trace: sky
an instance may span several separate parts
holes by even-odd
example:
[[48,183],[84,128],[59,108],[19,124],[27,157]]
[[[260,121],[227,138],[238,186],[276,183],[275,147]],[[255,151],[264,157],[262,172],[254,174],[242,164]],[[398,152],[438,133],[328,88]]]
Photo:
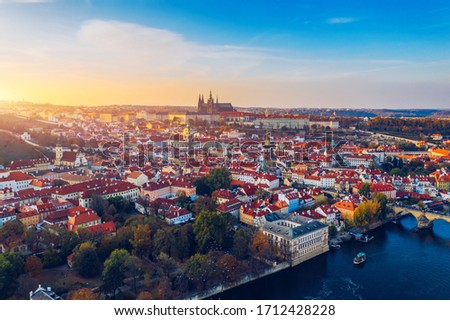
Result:
[[450,108],[450,2],[446,0],[420,1],[301,0],[293,1],[217,0],[211,1],[155,0],[0,0],[0,100],[25,101],[72,105],[138,104],[145,105],[196,105],[199,94],[209,95],[210,89],[220,101],[243,107],[432,108]]

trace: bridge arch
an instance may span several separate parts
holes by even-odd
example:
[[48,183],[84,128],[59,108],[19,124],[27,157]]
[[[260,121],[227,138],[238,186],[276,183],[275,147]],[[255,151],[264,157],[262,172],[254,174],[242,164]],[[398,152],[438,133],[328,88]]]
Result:
[[397,216],[404,216],[408,214],[410,214],[416,218],[418,226],[418,228],[427,228],[431,226],[432,221],[437,220],[443,220],[449,223],[450,223],[450,216],[443,215],[429,212],[423,212],[419,210],[408,208],[396,206],[392,207]]

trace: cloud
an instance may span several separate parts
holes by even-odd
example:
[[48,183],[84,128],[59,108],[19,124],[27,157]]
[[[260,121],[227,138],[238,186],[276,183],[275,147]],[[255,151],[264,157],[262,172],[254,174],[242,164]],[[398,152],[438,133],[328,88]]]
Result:
[[[35,24],[17,21],[15,25],[4,19],[0,19],[0,41],[3,45],[0,55],[1,72],[0,89],[14,93],[15,100],[24,97],[28,100],[75,104],[108,104],[123,103],[184,105],[195,102],[198,91],[211,89],[219,94],[219,99],[229,100],[240,106],[378,106],[395,106],[399,107],[429,105],[450,106],[450,95],[446,89],[450,83],[450,60],[432,62],[389,59],[362,59],[338,57],[334,55],[311,57],[311,49],[306,46],[299,50],[277,49],[254,47],[248,45],[210,44],[193,40],[184,35],[170,30],[113,20],[90,20],[61,29],[55,29],[54,24],[43,21],[37,29]],[[420,85],[410,79],[421,79]],[[8,30],[15,30],[14,35]]]
[[351,17],[334,17],[336,18],[331,18],[327,20],[327,24],[333,25],[336,24],[345,24],[352,23],[356,21],[356,19]]
[[207,45],[187,40],[184,36],[164,29],[152,28],[137,24],[106,20],[90,20],[83,23],[77,34],[77,39],[84,49],[90,52],[90,57],[101,57],[99,63],[109,63],[114,61],[114,65],[121,65],[138,72],[146,72],[163,77],[172,76],[184,77],[193,75],[197,76],[234,77],[240,76],[249,68],[255,67],[270,57],[264,49],[226,45]]

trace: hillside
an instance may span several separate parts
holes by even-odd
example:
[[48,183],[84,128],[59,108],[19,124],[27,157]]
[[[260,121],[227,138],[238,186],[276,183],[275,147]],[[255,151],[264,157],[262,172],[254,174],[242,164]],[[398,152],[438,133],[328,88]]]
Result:
[[15,161],[21,159],[26,159],[41,158],[44,156],[40,152],[30,145],[21,140],[10,135],[4,132],[0,132],[0,164],[5,166],[11,163],[11,161]]

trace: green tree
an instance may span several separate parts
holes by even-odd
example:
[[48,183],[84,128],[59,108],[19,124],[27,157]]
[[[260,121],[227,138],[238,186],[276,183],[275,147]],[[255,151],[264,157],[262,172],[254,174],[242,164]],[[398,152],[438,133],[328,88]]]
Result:
[[234,233],[233,240],[233,253],[237,258],[242,260],[243,259],[247,258],[248,254],[248,249],[250,241],[250,237],[248,233],[241,229],[239,229]]
[[118,210],[115,208],[117,207],[113,204],[110,204],[107,209],[106,212],[109,216],[114,217],[116,214],[117,216]]
[[78,274],[86,278],[90,278],[98,276],[101,272],[101,264],[97,254],[95,246],[89,242],[85,242],[79,246],[79,247],[75,252],[73,257],[73,261],[74,267]]
[[4,224],[2,228],[0,228],[0,241],[2,242],[9,238],[12,238],[16,236],[23,236],[25,231],[25,228],[23,224],[18,220],[13,220],[15,221],[9,221]]
[[35,229],[33,228],[29,228],[31,229],[26,229],[24,233],[25,240],[28,247],[31,248],[31,252],[35,255],[38,251],[39,243],[39,238]]
[[329,237],[334,237],[336,236],[338,232],[336,226],[334,225],[330,225],[328,229],[329,231]]
[[394,168],[388,173],[392,176],[396,176],[405,177],[406,175],[404,171],[398,168]]
[[204,290],[209,279],[214,270],[214,265],[207,255],[203,255],[199,253],[197,253],[189,259],[185,267],[185,273],[189,280],[198,288]]
[[260,199],[264,199],[270,195],[270,193],[263,189],[258,189],[256,193],[257,198]]
[[14,293],[18,286],[16,273],[14,267],[8,259],[2,254],[0,254],[0,298],[5,299]]
[[231,179],[231,175],[227,168],[223,167],[219,168],[215,168],[211,170],[210,171],[208,176],[207,177],[206,181],[212,192],[219,189],[228,189],[230,186]]
[[176,202],[177,200],[177,205],[181,207],[186,209],[190,209],[190,207],[193,201],[192,200],[189,196],[188,197],[184,191],[178,191],[176,195],[177,197]]
[[196,179],[195,183],[197,190],[197,194],[210,196],[215,190],[222,189],[227,189],[230,187],[231,179],[231,175],[227,168],[222,167],[220,168],[215,168],[211,170],[207,176]]
[[111,254],[109,258],[105,261],[104,265],[104,269],[102,274],[103,282],[103,289],[105,293],[112,293],[115,299],[118,288],[123,285],[126,274],[128,270],[130,255],[127,250],[121,249],[115,249]]
[[21,275],[24,271],[24,260],[19,254],[11,252],[9,252],[3,254],[6,259],[11,263],[14,268],[14,276],[17,277]]
[[177,250],[180,259],[185,259],[189,257],[194,253],[195,247],[195,237],[192,224],[188,223],[190,224],[185,224],[178,228],[176,235],[176,240]]
[[166,254],[166,253],[161,252],[157,258],[158,273],[162,276],[164,276],[170,278],[170,275],[172,271],[174,271],[177,265],[174,259]]
[[159,255],[159,253],[164,253],[172,257],[177,258],[179,257],[177,244],[174,236],[171,229],[159,229],[156,233],[153,240],[154,250],[154,254]]
[[369,183],[363,182],[365,183],[362,183],[359,190],[359,194],[368,198],[370,198],[370,183]]
[[211,195],[212,191],[209,185],[208,184],[206,177],[200,177],[202,178],[197,178],[194,183],[196,187],[196,193],[199,195],[203,196],[207,196]]
[[92,204],[91,206],[94,211],[95,211],[101,218],[106,211],[106,209],[108,202],[108,201],[104,199],[103,198],[101,195],[94,194],[92,197]]
[[126,276],[131,277],[133,280],[133,288],[135,293],[137,293],[137,284],[139,279],[143,274],[143,270],[142,265],[143,267],[143,261],[139,258],[135,256],[131,256],[129,260],[128,261],[128,266]]
[[74,231],[61,230],[60,238],[61,248],[61,253],[63,257],[66,257],[71,254],[73,250],[76,246],[80,244],[80,239],[77,233],[73,232]]
[[62,263],[62,260],[57,251],[53,248],[48,248],[44,251],[43,256],[43,264],[44,268],[47,268],[56,266]]
[[110,206],[111,204],[116,208],[117,212],[122,212],[124,209],[125,201],[123,197],[122,196],[119,196],[110,198],[107,201],[109,202]]
[[214,212],[206,211],[202,211],[196,219],[193,228],[198,249],[200,253],[205,253],[209,250],[213,249],[218,250],[224,247],[225,243],[227,239],[227,233],[230,229],[231,221],[226,215],[222,215]]

